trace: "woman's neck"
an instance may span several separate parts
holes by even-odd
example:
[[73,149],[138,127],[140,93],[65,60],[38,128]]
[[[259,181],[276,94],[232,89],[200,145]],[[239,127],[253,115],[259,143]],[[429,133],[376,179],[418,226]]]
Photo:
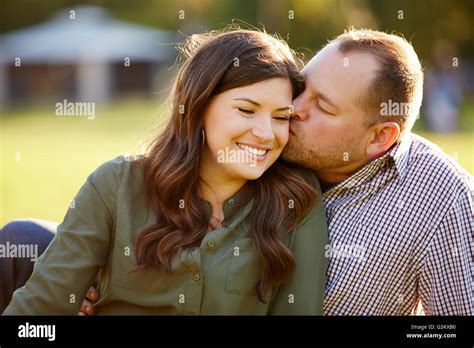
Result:
[[224,221],[223,205],[224,201],[236,193],[246,184],[247,180],[245,179],[231,179],[225,176],[223,172],[216,168],[211,168],[210,166],[202,165],[200,171],[200,175],[202,182],[200,186],[200,193],[201,197],[211,203],[212,207],[212,216],[220,221]]
[[210,202],[213,207],[217,207],[222,210],[223,202],[241,189],[245,184],[247,180],[221,181],[214,177],[203,174],[201,174],[202,184],[200,188],[200,193],[201,197]]

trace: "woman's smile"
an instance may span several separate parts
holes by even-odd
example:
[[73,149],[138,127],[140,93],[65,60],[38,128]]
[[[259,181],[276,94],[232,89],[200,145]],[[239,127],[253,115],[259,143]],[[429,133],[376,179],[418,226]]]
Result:
[[268,147],[264,147],[260,145],[253,145],[237,142],[239,143],[236,143],[239,148],[244,151],[251,156],[255,157],[258,161],[262,161],[266,159],[267,157],[268,152],[273,148],[266,146]]

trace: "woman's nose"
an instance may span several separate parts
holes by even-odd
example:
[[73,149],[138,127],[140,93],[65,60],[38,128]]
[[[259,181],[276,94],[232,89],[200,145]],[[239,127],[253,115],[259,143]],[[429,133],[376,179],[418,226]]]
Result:
[[261,119],[256,123],[252,129],[252,134],[263,142],[267,142],[275,139],[275,138],[272,125],[272,117],[266,117]]

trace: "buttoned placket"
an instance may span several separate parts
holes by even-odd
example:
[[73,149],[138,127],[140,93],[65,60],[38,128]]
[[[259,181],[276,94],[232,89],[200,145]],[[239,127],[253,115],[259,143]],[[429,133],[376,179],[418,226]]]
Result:
[[[235,218],[230,222],[229,226],[225,226],[209,232],[204,237],[199,247],[193,248],[187,256],[192,258],[189,261],[190,279],[186,287],[184,310],[185,314],[190,315],[197,315],[201,313],[201,309],[204,287],[204,282],[205,272],[209,267],[212,262],[214,253],[224,240],[247,216],[252,208],[253,200],[251,200]],[[231,198],[224,203],[224,212],[227,214],[235,203],[235,199]]]

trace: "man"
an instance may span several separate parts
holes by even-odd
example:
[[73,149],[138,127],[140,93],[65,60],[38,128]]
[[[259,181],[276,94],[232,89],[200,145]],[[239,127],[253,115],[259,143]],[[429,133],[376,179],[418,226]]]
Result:
[[[327,256],[330,260],[327,276],[326,294],[324,312],[328,315],[412,315],[420,299],[427,315],[473,315],[473,237],[474,225],[472,195],[472,178],[434,145],[410,132],[421,105],[423,77],[421,66],[412,46],[400,37],[375,31],[359,30],[342,34],[323,48],[303,69],[306,80],[306,89],[294,102],[295,119],[291,122],[291,137],[284,154],[286,160],[313,169],[319,178],[323,188],[331,245],[327,246]],[[90,302],[86,299],[82,311],[91,315]],[[97,294],[93,289],[89,299],[96,300]]]
[[422,97],[423,73],[418,57],[410,44],[400,37],[375,31],[352,30],[341,35],[324,47],[303,69],[306,80],[306,89],[293,103],[296,116],[291,125],[291,137],[284,154],[285,159],[314,170],[320,180],[328,219],[330,244],[324,311],[326,315],[410,315],[420,299],[426,315],[474,315],[473,287],[474,231],[472,177],[432,143],[410,132],[420,109]]

